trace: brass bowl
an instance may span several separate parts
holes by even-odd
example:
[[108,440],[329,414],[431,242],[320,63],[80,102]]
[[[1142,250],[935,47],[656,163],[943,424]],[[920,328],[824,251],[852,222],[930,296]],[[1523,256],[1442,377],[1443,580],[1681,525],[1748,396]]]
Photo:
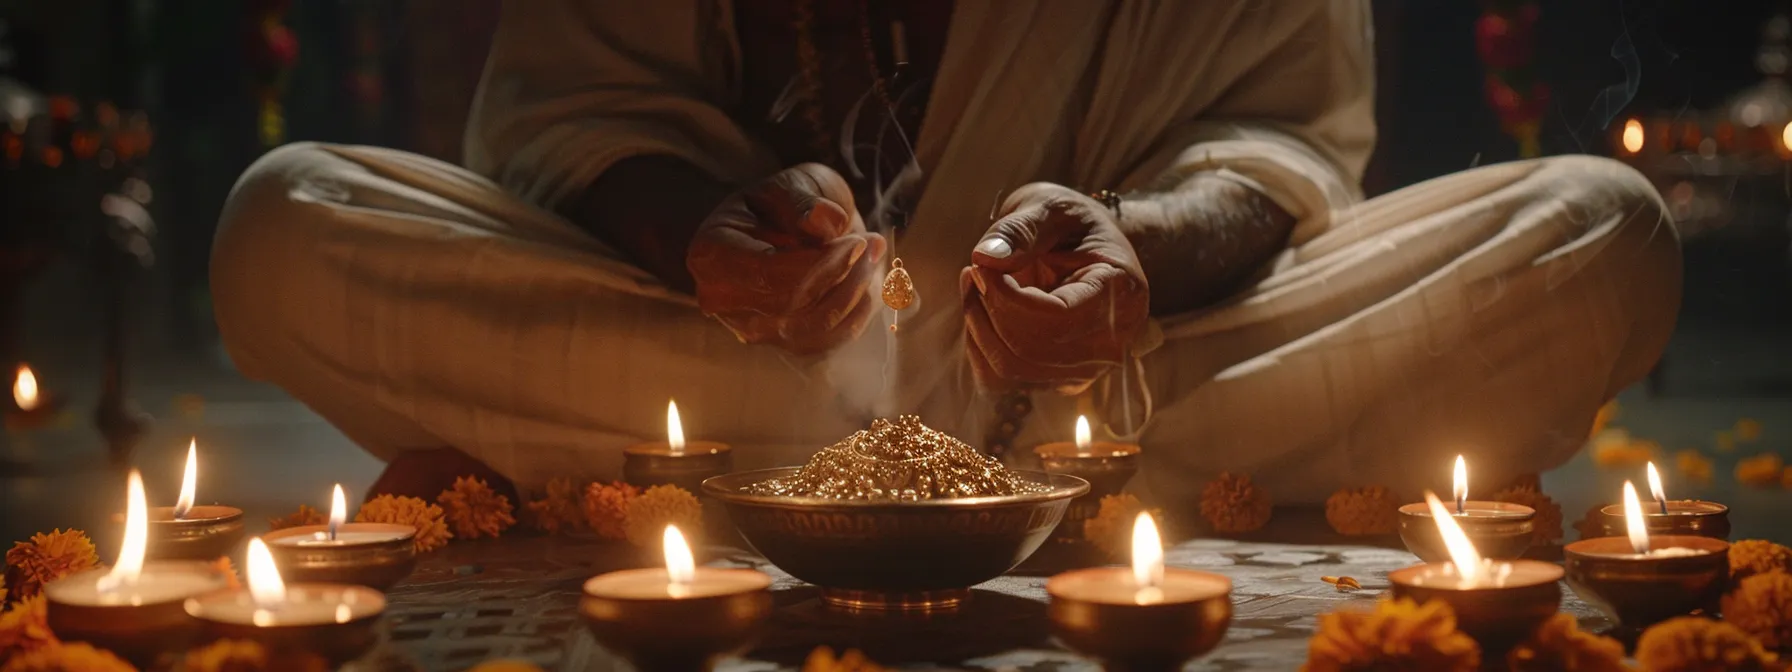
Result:
[[[1646,529],[1651,536],[1674,535],[1701,536],[1728,541],[1731,531],[1727,505],[1696,500],[1674,500],[1667,502],[1668,514],[1660,513],[1659,505],[1652,501],[1643,504]],[[1622,504],[1604,506],[1599,513],[1599,520],[1606,537],[1627,537],[1628,532]]]
[[152,507],[149,511],[149,540],[145,558],[153,560],[180,560],[213,561],[232,552],[246,535],[242,511],[234,507],[211,505],[199,505],[191,508],[186,519],[175,519],[172,507]]
[[1071,571],[1054,577],[1047,582],[1047,592],[1052,596],[1048,612],[1054,636],[1066,647],[1101,661],[1103,669],[1112,672],[1128,670],[1181,670],[1189,660],[1207,653],[1217,647],[1227,633],[1233,613],[1230,590],[1205,599],[1144,605],[1118,603],[1076,598],[1054,589],[1065,582],[1075,582],[1103,569]]
[[380,523],[345,523],[341,528],[345,530],[362,530],[392,533],[391,539],[340,546],[298,546],[276,542],[287,537],[307,537],[329,530],[327,525],[302,526],[273,531],[263,536],[283,579],[290,582],[307,583],[331,583],[359,585],[382,591],[389,589],[412,573],[417,563],[414,541],[415,530],[412,526]]
[[1564,571],[1552,563],[1529,560],[1514,560],[1512,564],[1524,566],[1524,578],[1503,586],[1463,589],[1445,585],[1439,586],[1427,585],[1425,578],[1439,571],[1440,564],[1421,564],[1388,572],[1393,597],[1410,599],[1422,603],[1436,599],[1450,605],[1455,614],[1459,630],[1476,640],[1486,654],[1502,655],[1527,637],[1540,625],[1558,612],[1562,594],[1559,583]]
[[1701,536],[1667,535],[1650,537],[1654,548],[1688,548],[1703,552],[1698,555],[1671,557],[1638,557],[1627,538],[1607,537],[1577,541],[1564,547],[1566,578],[1570,586],[1580,597],[1600,610],[1617,623],[1620,629],[1636,631],[1658,622],[1700,610],[1713,613],[1727,585],[1729,575],[1728,542]]
[[1090,482],[1090,492],[1072,501],[1065,519],[1057,528],[1054,537],[1066,541],[1082,541],[1082,531],[1085,523],[1099,512],[1100,500],[1104,497],[1120,494],[1136,473],[1141,449],[1136,445],[1105,442],[1097,442],[1087,451],[1079,451],[1074,443],[1059,442],[1041,445],[1034,449],[1045,473],[1068,474]]
[[[1503,502],[1470,500],[1465,503],[1468,515],[1456,515],[1454,519],[1482,556],[1489,559],[1513,559],[1521,557],[1532,543],[1535,511],[1529,507]],[[1400,506],[1398,524],[1400,537],[1408,550],[1427,563],[1449,562],[1450,557],[1426,503],[1417,503]],[[1452,509],[1454,504],[1446,503]]]
[[722,502],[744,539],[771,563],[796,578],[821,587],[824,599],[830,606],[856,610],[930,610],[954,608],[968,596],[970,586],[998,577],[1022,562],[1043,544],[1063,517],[1071,500],[1088,492],[1089,483],[1074,476],[1027,471],[1014,472],[1030,481],[1051,487],[1048,492],[1008,496],[938,499],[915,502],[872,502],[756,495],[745,492],[750,485],[795,474],[799,468],[789,467],[735,473],[711,478],[702,483],[704,493]]
[[[584,592],[579,605],[580,616],[589,631],[600,645],[645,671],[670,670],[704,671],[713,669],[717,659],[749,649],[756,640],[773,608],[773,601],[769,592],[770,580],[763,573],[751,572],[765,581],[764,587],[756,590],[680,599],[636,599],[592,594],[588,589]],[[750,570],[705,570],[743,572]],[[587,585],[602,578],[588,580]]]

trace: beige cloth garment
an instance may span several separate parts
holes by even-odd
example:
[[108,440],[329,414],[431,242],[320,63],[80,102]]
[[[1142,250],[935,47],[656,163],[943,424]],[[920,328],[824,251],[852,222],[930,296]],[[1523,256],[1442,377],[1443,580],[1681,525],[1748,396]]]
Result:
[[[1339,486],[1439,487],[1454,454],[1469,454],[1483,483],[1560,464],[1578,447],[1598,405],[1645,373],[1663,348],[1679,303],[1678,241],[1649,183],[1616,162],[1578,157],[1481,167],[1358,204],[1355,188],[1373,139],[1366,2],[1339,0],[1250,3],[995,0],[958,4],[918,152],[926,185],[910,230],[895,243],[923,298],[894,343],[878,328],[828,357],[806,361],[738,342],[694,306],[548,210],[621,158],[646,153],[675,155],[741,184],[777,168],[727,115],[735,52],[727,2],[679,0],[651,4],[534,0],[507,4],[469,133],[469,170],[387,149],[298,145],[273,152],[248,171],[227,203],[213,255],[213,293],[224,342],[245,374],[278,383],[377,455],[447,445],[463,449],[528,488],[552,476],[614,477],[623,445],[663,435],[665,399],[678,398],[689,436],[733,442],[741,468],[795,463],[882,413],[917,412],[931,425],[975,441],[992,410],[965,366],[955,283],[997,192],[1034,180],[1139,189],[1197,171],[1216,171],[1261,190],[1298,217],[1296,236],[1255,285],[1211,309],[1161,320],[1162,344],[1141,363],[1156,409],[1139,439],[1146,449],[1145,482],[1172,505],[1189,505],[1202,482],[1223,469],[1250,472],[1281,501],[1318,501]],[[1067,438],[1079,400],[1041,394],[1016,446]]]

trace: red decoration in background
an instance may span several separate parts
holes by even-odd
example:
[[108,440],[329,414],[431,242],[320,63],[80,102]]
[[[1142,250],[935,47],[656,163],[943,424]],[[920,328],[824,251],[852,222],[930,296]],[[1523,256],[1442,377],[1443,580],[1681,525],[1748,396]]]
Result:
[[298,58],[299,42],[295,33],[283,23],[290,6],[290,0],[251,0],[249,8],[250,25],[247,31],[248,43],[248,57],[253,65],[254,84],[260,105],[259,127],[262,143],[269,148],[283,144],[285,128],[282,100],[286,82]]
[[1518,142],[1522,158],[1531,158],[1541,155],[1539,139],[1541,119],[1548,107],[1549,90],[1535,69],[1536,27],[1541,13],[1536,0],[1489,0],[1484,3],[1484,14],[1476,21],[1475,32],[1477,53],[1487,69],[1485,92],[1488,101],[1499,119],[1502,130]]

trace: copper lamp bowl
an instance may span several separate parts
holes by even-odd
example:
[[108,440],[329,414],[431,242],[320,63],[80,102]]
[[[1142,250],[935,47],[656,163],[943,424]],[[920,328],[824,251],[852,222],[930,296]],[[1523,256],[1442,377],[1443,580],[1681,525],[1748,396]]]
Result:
[[757,639],[774,605],[768,589],[757,590],[683,599],[633,599],[584,593],[579,606],[581,618],[597,642],[643,671],[672,670],[704,671],[713,669],[718,659],[748,649]]
[[1525,560],[1516,560],[1526,566],[1525,578],[1507,585],[1464,589],[1446,586],[1430,586],[1424,579],[1426,575],[1438,572],[1439,564],[1422,564],[1396,570],[1387,573],[1395,598],[1408,598],[1420,603],[1438,599],[1450,605],[1456,616],[1459,629],[1479,643],[1485,653],[1501,655],[1526,638],[1540,625],[1558,612],[1562,595],[1560,582],[1564,570],[1551,563]]
[[[1100,601],[1071,599],[1054,593],[1049,608],[1052,634],[1068,648],[1099,660],[1104,670],[1110,672],[1182,669],[1187,661],[1210,652],[1220,644],[1229,628],[1233,613],[1230,592],[1205,599],[1146,605],[1109,603]],[[1058,582],[1077,573],[1072,572],[1051,579]]]
[[[1525,506],[1502,502],[1472,500],[1467,502],[1468,515],[1456,515],[1454,519],[1482,556],[1489,559],[1512,559],[1521,557],[1532,544],[1535,510]],[[1447,562],[1451,559],[1427,505],[1421,502],[1400,507],[1398,521],[1399,534],[1408,550],[1427,563]]]
[[[1647,502],[1643,505],[1646,528],[1650,536],[1671,535],[1701,536],[1728,541],[1731,531],[1731,524],[1728,517],[1728,507],[1719,503],[1691,500],[1667,501],[1667,513],[1662,513],[1655,502]],[[1604,506],[1599,513],[1599,519],[1606,537],[1627,537],[1627,527],[1622,504]]]
[[1564,546],[1566,578],[1569,585],[1580,597],[1610,617],[1622,630],[1637,631],[1655,623],[1701,610],[1713,613],[1727,585],[1729,575],[1728,544],[1721,540],[1689,535],[1651,536],[1651,544],[1658,548],[1690,548],[1700,554],[1672,557],[1638,557],[1627,538],[1609,537],[1582,540]]
[[193,506],[185,518],[175,519],[172,507],[152,507],[149,513],[150,541],[146,549],[146,559],[214,561],[219,557],[227,555],[241,543],[245,535],[243,512],[235,507],[209,505]]
[[[276,543],[269,543],[270,552],[283,578],[288,581],[306,583],[333,583],[359,585],[383,591],[392,587],[412,573],[418,561],[413,538],[416,532],[411,526],[375,523],[351,523],[357,529],[373,529],[392,532],[394,536],[390,540],[334,547],[310,547]],[[307,537],[329,527],[314,525],[275,530],[262,537],[269,542],[289,537]]]
[[723,503],[743,538],[771,563],[796,578],[821,587],[824,600],[831,606],[853,610],[935,610],[956,608],[969,594],[969,587],[997,577],[1018,565],[1039,548],[1061,521],[1071,500],[1088,492],[1089,482],[1074,476],[1027,471],[1013,472],[1028,480],[1051,488],[1047,492],[1008,496],[938,499],[915,502],[867,502],[747,494],[748,486],[797,473],[797,466],[735,473],[710,478],[701,485],[705,494]]

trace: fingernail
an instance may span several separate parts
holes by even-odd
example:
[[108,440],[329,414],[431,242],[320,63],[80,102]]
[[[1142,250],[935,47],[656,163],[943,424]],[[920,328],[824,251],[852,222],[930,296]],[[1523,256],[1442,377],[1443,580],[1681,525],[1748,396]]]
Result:
[[1004,239],[999,237],[992,237],[984,240],[977,246],[977,250],[983,254],[992,258],[999,259],[1004,259],[1011,255],[1012,249],[1011,245]]

